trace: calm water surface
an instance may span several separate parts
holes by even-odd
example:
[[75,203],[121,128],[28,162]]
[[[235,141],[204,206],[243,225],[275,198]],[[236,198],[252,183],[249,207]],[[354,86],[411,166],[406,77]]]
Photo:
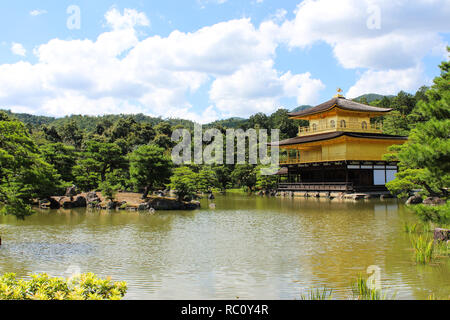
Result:
[[210,210],[208,200],[201,202],[204,209],[193,212],[162,212],[152,215],[129,212],[103,212],[84,210],[67,210],[43,211],[21,222],[10,216],[0,218],[0,231],[4,243],[0,250],[0,273],[13,272],[24,278],[32,273],[46,272],[53,276],[67,276],[78,268],[83,272],[93,272],[103,277],[110,275],[115,280],[126,280],[129,287],[126,299],[255,299],[298,299],[311,288],[326,287],[333,288],[333,298],[348,298],[350,281],[360,273],[365,273],[369,266],[376,265],[381,268],[382,287],[389,293],[396,293],[398,299],[424,299],[431,293],[441,296],[450,296],[450,263],[446,262],[431,266],[418,266],[413,263],[408,237],[403,231],[403,223],[416,218],[395,200],[368,200],[357,202],[345,200],[303,199],[250,197],[240,195],[227,195],[215,199],[216,209]]

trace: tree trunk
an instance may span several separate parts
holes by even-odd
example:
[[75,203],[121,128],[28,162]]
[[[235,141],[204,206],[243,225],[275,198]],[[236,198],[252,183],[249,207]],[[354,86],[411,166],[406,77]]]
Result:
[[106,166],[104,166],[101,172],[101,178],[102,182],[104,182],[106,178],[106,172],[108,167]]
[[144,190],[144,192],[142,196],[142,199],[146,199],[150,191],[151,186],[146,186]]
[[437,197],[441,196],[441,195],[435,192],[435,190],[434,192],[432,188],[425,183],[423,184],[425,188],[428,192],[431,197]]

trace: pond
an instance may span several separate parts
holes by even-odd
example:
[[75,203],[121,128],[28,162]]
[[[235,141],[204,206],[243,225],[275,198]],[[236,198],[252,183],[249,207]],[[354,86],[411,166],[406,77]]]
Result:
[[128,284],[127,299],[298,299],[312,288],[332,288],[335,300],[351,297],[350,282],[361,273],[367,275],[368,266],[379,266],[382,289],[389,294],[396,294],[396,299],[426,299],[430,293],[443,297],[450,295],[450,265],[447,261],[425,266],[416,265],[413,260],[409,239],[403,230],[404,221],[415,221],[415,216],[395,199],[361,201],[294,198],[274,198],[231,194],[226,196],[217,196],[214,209],[209,208],[210,200],[202,200],[202,209],[190,212],[158,212],[153,215],[147,213],[92,211],[86,209],[41,211],[22,222],[11,216],[0,216],[0,231],[3,241],[0,251],[0,273],[13,272],[22,278],[34,273],[46,272],[53,276],[69,276],[76,271],[93,272],[103,277],[110,276],[115,280],[125,280]]

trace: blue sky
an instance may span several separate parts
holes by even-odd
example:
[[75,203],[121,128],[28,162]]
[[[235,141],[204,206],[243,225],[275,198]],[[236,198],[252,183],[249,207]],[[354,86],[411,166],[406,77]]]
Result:
[[[28,1],[0,2],[0,107],[20,112],[58,116],[70,114],[143,113],[154,116],[187,118],[201,122],[234,116],[246,117],[257,112],[271,113],[279,107],[290,109],[302,104],[318,104],[332,97],[339,86],[350,99],[364,93],[396,94],[400,89],[414,93],[420,86],[429,84],[439,73],[438,64],[447,57],[445,50],[450,38],[450,2],[442,0],[393,1],[381,0],[325,0],[283,1],[260,0],[110,1],[105,0],[87,1]],[[69,29],[66,21],[78,21],[78,15],[66,11],[73,4],[79,9],[80,28]]]

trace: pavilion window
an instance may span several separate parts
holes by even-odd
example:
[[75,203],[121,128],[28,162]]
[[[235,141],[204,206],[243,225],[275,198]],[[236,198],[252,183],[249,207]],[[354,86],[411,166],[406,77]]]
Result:
[[334,120],[331,120],[330,122],[330,126],[331,128],[335,128],[336,124]]
[[312,126],[312,130],[315,131],[317,131],[317,124],[314,123]]
[[342,128],[346,128],[346,121],[345,120],[341,120],[340,123],[340,127]]
[[367,122],[365,121],[363,121],[362,124],[362,128],[363,130],[367,130],[368,126]]

